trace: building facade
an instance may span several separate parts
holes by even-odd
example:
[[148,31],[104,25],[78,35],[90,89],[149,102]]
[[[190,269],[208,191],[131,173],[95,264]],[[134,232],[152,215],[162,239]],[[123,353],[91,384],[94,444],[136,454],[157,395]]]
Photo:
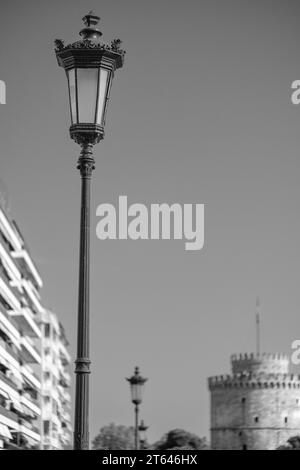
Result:
[[42,371],[43,375],[42,382],[42,448],[46,450],[56,450],[69,448],[71,444],[71,412],[70,408],[71,404],[71,397],[69,391],[71,383],[71,378],[69,372],[70,356],[67,350],[68,344],[63,327],[59,322],[56,315],[53,312],[45,311],[42,316]]
[[67,349],[68,345],[62,325],[58,321],[56,315],[43,307],[40,294],[43,283],[22,235],[15,221],[10,218],[4,208],[0,204],[0,449],[64,449],[70,445],[70,405],[71,399],[68,390],[70,383],[70,376],[67,370],[70,360]]
[[231,356],[232,374],[208,378],[211,402],[211,448],[218,450],[272,450],[286,443],[289,438],[296,435],[300,435],[300,376],[289,373],[289,357],[281,354],[244,354]]
[[41,330],[39,324],[39,316],[43,310],[39,292],[42,285],[42,280],[37,270],[24,240],[15,222],[11,219],[0,206],[0,448],[9,449],[17,448],[34,449],[40,448],[41,439],[40,420],[41,411],[40,396],[41,385],[40,374],[41,357],[39,345],[41,338]]

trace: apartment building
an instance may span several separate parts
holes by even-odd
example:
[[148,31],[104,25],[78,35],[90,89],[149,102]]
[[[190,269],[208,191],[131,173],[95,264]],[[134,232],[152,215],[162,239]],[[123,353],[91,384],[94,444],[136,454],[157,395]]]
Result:
[[46,450],[54,450],[70,448],[72,436],[71,417],[71,397],[69,391],[71,383],[71,377],[69,372],[70,356],[67,350],[68,344],[64,330],[57,317],[53,312],[45,311],[42,315],[42,368],[43,374],[41,395],[42,393],[42,448]]
[[68,345],[64,330],[56,315],[43,307],[40,294],[43,282],[31,256],[27,245],[16,223],[0,204],[0,449],[62,449],[70,447],[71,437],[71,424],[70,411],[71,399],[69,390],[71,379],[68,370],[70,359],[67,349]]
[[42,333],[39,324],[39,317],[44,310],[41,304],[40,290],[43,283],[20,231],[14,221],[6,214],[4,209],[0,207],[0,448],[5,449],[23,448],[28,449],[39,449],[41,444],[41,429],[40,424],[41,408],[40,395],[41,387],[40,370],[41,360],[40,345]]

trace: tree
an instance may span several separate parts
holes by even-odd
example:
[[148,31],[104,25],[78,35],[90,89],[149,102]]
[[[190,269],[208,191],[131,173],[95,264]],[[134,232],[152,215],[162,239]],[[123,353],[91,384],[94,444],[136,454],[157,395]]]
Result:
[[300,437],[299,435],[291,437],[287,440],[287,444],[281,446],[276,449],[278,450],[300,450]]
[[182,450],[186,449],[189,450],[208,450],[208,446],[205,438],[200,438],[194,434],[181,429],[173,429],[163,436],[161,440],[154,444],[153,448],[157,450],[173,450],[177,449]]
[[94,439],[92,443],[92,447],[95,451],[97,449],[108,450],[130,450],[134,449],[134,431],[133,427],[129,427],[122,425],[117,425],[111,422],[111,424],[104,426],[100,429],[99,433]]

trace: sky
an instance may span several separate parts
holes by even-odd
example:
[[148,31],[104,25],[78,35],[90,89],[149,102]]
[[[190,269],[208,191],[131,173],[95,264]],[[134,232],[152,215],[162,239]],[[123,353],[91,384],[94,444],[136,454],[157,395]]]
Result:
[[[77,40],[82,18],[91,8],[100,16],[104,42],[119,36],[127,53],[124,67],[115,74],[107,116],[105,139],[95,147],[96,168],[92,181],[91,244],[91,398],[90,434],[92,439],[102,425],[112,423],[132,425],[134,417],[126,380],[137,364],[148,379],[140,415],[149,426],[148,439],[152,443],[172,428],[182,428],[209,438],[209,407],[208,376],[230,372],[230,354],[255,351],[255,301],[261,297],[262,351],[291,353],[291,342],[300,337],[300,300],[299,281],[300,259],[300,184],[300,106],[291,104],[291,83],[300,78],[299,45],[299,2],[295,0],[189,0],[185,3],[174,0],[105,0],[101,1],[57,0],[12,0],[1,5],[0,28],[0,77],[7,85],[7,103],[0,106],[0,178],[8,192],[12,216],[17,220],[44,280],[43,303],[59,315],[69,337],[71,355],[75,359],[78,270],[80,179],[76,164],[80,149],[69,137],[68,130],[70,123],[66,80],[63,70],[57,66],[53,42],[56,37],[69,42]],[[99,240],[96,236],[96,207],[102,203],[117,204],[119,195],[127,195],[129,203],[205,203],[205,243],[202,251],[185,251],[183,241]]]

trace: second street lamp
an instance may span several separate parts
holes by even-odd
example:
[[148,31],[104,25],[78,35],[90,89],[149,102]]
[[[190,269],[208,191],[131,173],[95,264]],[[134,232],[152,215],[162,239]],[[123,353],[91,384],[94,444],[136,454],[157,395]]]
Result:
[[79,276],[77,348],[76,369],[75,415],[74,432],[74,449],[89,449],[89,381],[90,368],[89,347],[89,273],[90,251],[90,183],[92,172],[95,168],[95,161],[93,157],[93,146],[104,138],[104,131],[105,119],[112,81],[115,70],[123,66],[124,52],[120,48],[120,40],[113,40],[110,46],[102,43],[100,39],[102,34],[96,27],[100,19],[90,11],[83,19],[85,27],[80,31],[81,39],[66,46],[61,39],[55,40],[55,50],[59,66],[64,68],[67,76],[71,118],[70,137],[81,146],[81,151],[77,166],[81,175],[81,209],[80,232]]
[[143,396],[144,386],[145,383],[148,379],[141,376],[139,372],[139,368],[136,366],[134,375],[130,378],[125,379],[130,383],[131,396],[131,400],[135,407],[135,449],[138,450],[139,448],[139,438],[138,423],[139,405],[141,404]]
[[146,443],[147,439],[146,436],[146,432],[148,428],[149,427],[145,425],[144,420],[141,420],[139,427],[138,426],[139,434],[140,448],[143,449],[147,448],[146,447]]

